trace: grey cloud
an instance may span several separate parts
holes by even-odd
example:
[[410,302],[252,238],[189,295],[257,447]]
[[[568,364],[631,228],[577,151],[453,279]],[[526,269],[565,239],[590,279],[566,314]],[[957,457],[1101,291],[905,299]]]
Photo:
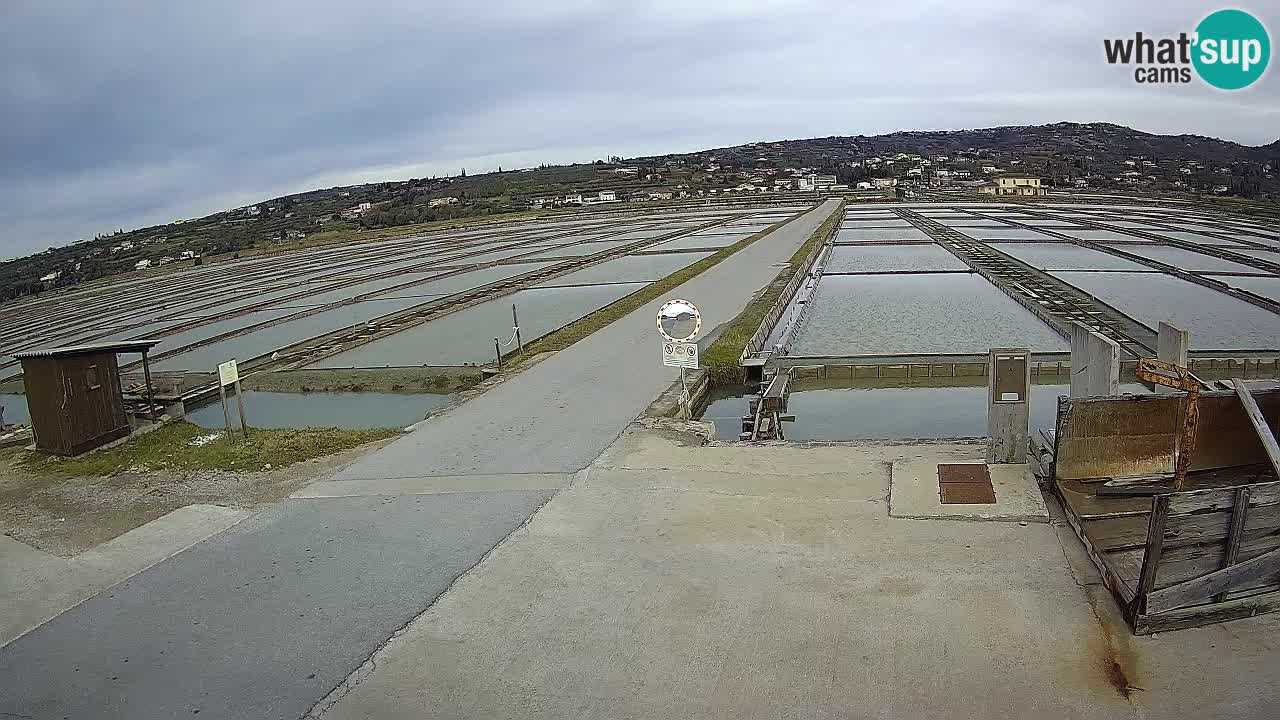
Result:
[[118,227],[160,222],[326,184],[546,162],[585,161],[604,154],[655,153],[778,138],[1078,120],[1118,122],[1157,132],[1198,132],[1256,144],[1276,140],[1277,88],[1274,71],[1251,91],[1227,96],[1200,86],[1170,89],[1137,88],[1125,72],[1102,62],[1101,38],[1138,31],[1171,33],[1188,27],[1214,6],[1182,0],[1154,6],[1148,3],[847,2],[635,3],[590,2],[434,3],[393,0],[373,5],[327,1],[182,3],[9,0],[0,33],[0,255],[18,254]]

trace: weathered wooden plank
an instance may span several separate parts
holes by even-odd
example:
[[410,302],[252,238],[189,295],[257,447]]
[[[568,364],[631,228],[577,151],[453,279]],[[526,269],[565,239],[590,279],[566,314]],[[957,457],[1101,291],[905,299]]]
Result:
[[1272,466],[1280,477],[1280,447],[1263,414],[1243,379],[1233,378],[1232,383],[1248,418],[1253,426]]
[[1186,606],[1220,592],[1226,591],[1242,583],[1280,572],[1280,548],[1246,561],[1219,570],[1166,588],[1150,592],[1146,597],[1145,609],[1147,613],[1153,614]]
[[1147,599],[1154,585],[1163,547],[1165,523],[1169,509],[1169,496],[1158,496],[1152,500],[1152,509],[1148,524],[1147,543],[1138,582],[1135,591],[1135,599],[1133,615],[1147,611]]
[[[1104,556],[1092,545],[1082,527],[1080,517],[1068,511],[1066,517],[1073,530],[1081,541],[1087,553],[1101,574],[1105,585],[1109,588],[1121,606],[1126,607],[1130,604],[1134,596],[1133,585],[1120,577],[1104,560]],[[1058,492],[1059,501],[1064,503],[1059,484],[1055,483],[1054,487]]]
[[1113,486],[1108,483],[1104,483],[1097,486],[1096,493],[1099,497],[1111,498],[1116,497],[1149,497],[1173,492],[1175,490],[1170,483],[1143,485]]
[[1084,528],[1090,539],[1101,551],[1107,552],[1112,551],[1145,548],[1148,525],[1148,514],[1143,515],[1096,519],[1084,522]]
[[1105,518],[1140,516],[1145,517],[1150,511],[1150,498],[1099,498],[1090,486],[1076,480],[1058,480],[1055,484],[1059,489],[1065,503],[1071,512],[1086,520]]
[[1280,590],[1280,575],[1272,575],[1253,581],[1243,583],[1235,587],[1230,591],[1218,594],[1227,600],[1255,595],[1264,592],[1270,592],[1276,590]]
[[[1170,495],[1170,512],[1176,514],[1187,514],[1217,510],[1228,510],[1234,506],[1235,496],[1234,488],[1216,488],[1212,489],[1187,491]],[[1280,481],[1260,483],[1251,486],[1250,506],[1255,507],[1280,504]]]
[[[1237,563],[1248,511],[1250,489],[1246,487],[1237,488],[1227,539],[1226,555],[1223,561],[1223,567],[1229,567]],[[1214,596],[1215,602],[1220,602],[1226,599],[1227,594],[1225,591]]]
[[[1172,548],[1188,545],[1201,545],[1225,543],[1230,534],[1231,512],[1214,512],[1197,515],[1169,516],[1166,520],[1164,548],[1167,553]],[[1086,521],[1084,527],[1091,540],[1100,550],[1109,551],[1132,549],[1144,547],[1146,542],[1147,522],[1145,516],[1109,518]],[[1251,537],[1262,533],[1280,530],[1280,505],[1251,509],[1242,530],[1248,530]]]
[[[1225,543],[1203,545],[1164,546],[1154,589],[1162,589],[1206,574],[1221,568],[1226,554]],[[1102,551],[1107,562],[1123,580],[1129,583],[1136,583],[1140,573],[1145,547]],[[1280,531],[1272,530],[1253,536],[1246,530],[1238,551],[1237,561],[1246,560],[1280,548]]]
[[[1191,515],[1170,516],[1166,524],[1166,548],[1171,545],[1227,543],[1232,534],[1232,519],[1239,505],[1228,511]],[[1280,527],[1280,504],[1258,507],[1248,507],[1241,529],[1255,535],[1261,532],[1273,531]]]
[[1160,614],[1139,614],[1133,624],[1135,634],[1142,635],[1196,627],[1259,615],[1280,609],[1280,591],[1273,591],[1219,603],[1168,611]]

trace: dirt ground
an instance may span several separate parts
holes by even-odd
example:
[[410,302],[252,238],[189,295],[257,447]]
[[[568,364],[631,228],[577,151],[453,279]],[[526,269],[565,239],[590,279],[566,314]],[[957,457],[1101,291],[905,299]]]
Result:
[[34,474],[17,466],[18,450],[0,450],[0,532],[59,557],[71,557],[188,504],[208,504],[249,509],[262,507],[283,498],[303,486],[328,475],[358,457],[391,441],[385,440],[278,469],[253,472],[203,471],[189,473],[167,472],[126,472],[104,477],[83,477],[60,474]]

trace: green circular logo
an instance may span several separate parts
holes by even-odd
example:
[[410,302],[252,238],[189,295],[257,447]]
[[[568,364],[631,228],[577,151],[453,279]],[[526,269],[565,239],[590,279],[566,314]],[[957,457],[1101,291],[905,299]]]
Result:
[[1269,36],[1261,22],[1248,12],[1234,9],[1218,10],[1204,18],[1196,28],[1196,38],[1192,61],[1203,81],[1219,89],[1234,90],[1247,87],[1261,77],[1267,66],[1270,54]]

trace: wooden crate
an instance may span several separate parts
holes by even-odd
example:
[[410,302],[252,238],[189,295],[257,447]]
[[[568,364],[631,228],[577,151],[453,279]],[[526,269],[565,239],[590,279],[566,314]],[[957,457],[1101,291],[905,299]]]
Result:
[[[1109,398],[1061,398],[1049,472],[1069,521],[1137,634],[1193,627],[1280,609],[1280,483],[1234,392],[1203,393],[1200,431],[1186,492],[1163,492],[1150,497],[1107,496],[1097,492],[1110,480],[1134,476],[1159,477],[1171,475],[1182,396],[1170,395]],[[1280,412],[1280,391],[1270,390],[1253,394],[1273,432]]]

